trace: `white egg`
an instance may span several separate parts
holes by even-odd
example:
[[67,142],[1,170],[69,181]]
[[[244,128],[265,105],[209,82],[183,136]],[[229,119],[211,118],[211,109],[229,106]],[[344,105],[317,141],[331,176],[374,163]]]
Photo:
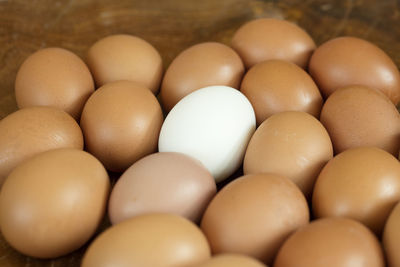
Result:
[[199,160],[212,174],[217,182],[222,181],[239,168],[242,163],[245,151],[248,143],[256,127],[255,113],[248,99],[239,91],[233,88],[225,86],[210,86],[195,91],[179,101],[169,113],[165,120],[160,132],[159,143],[159,152],[181,152]]

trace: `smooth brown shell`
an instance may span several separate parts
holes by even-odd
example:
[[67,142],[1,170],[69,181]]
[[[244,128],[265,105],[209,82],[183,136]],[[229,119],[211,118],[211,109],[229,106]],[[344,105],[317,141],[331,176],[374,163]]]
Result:
[[15,86],[15,90],[16,100],[19,108],[38,106],[47,106],[59,108],[65,111],[78,120],[79,120],[83,107],[88,98],[94,91],[94,81],[88,68],[84,62],[75,54],[65,49],[59,48],[44,48],[30,55],[23,63],[19,69],[16,77]]
[[209,241],[213,254],[222,253],[240,253],[257,258],[267,264],[271,264],[280,246],[288,236],[299,227],[309,223],[309,212],[306,200],[296,185],[287,178],[272,174],[258,174],[256,175],[247,175],[237,179],[225,186],[214,198],[206,210],[201,223],[201,228]]
[[321,113],[320,120],[327,130],[331,138],[335,153],[336,154],[351,148],[363,146],[374,146],[385,150],[392,154],[397,156],[400,148],[400,116],[398,111],[391,101],[382,93],[376,90],[361,86],[350,86],[337,90],[328,98],[323,107]]
[[228,253],[224,254],[219,254],[204,262],[200,264],[190,267],[267,267],[259,261],[253,258],[240,254],[231,254]]
[[310,76],[304,70],[293,63],[281,60],[269,60],[254,65],[246,74],[243,79],[240,90],[250,101],[255,111],[258,125],[273,114],[285,111],[304,111],[318,118],[322,107],[323,101],[318,88]]
[[310,60],[309,69],[311,75],[317,84],[325,98],[326,98],[337,89],[345,86],[356,85],[363,85],[381,91],[388,96],[396,106],[400,99],[400,74],[395,64],[385,52],[375,45],[365,40],[354,37],[340,37],[328,41],[316,49]]
[[107,172],[98,160],[88,153],[80,150],[72,149],[56,149],[39,154],[23,163],[13,170],[1,189],[0,196],[0,224],[1,232],[10,245],[22,253],[33,257],[44,258],[55,258],[69,253],[85,244],[96,230],[104,215],[110,184]]
[[223,85],[232,87],[238,89],[244,72],[244,66],[242,61],[238,54],[231,48],[223,44],[214,42],[207,42],[194,45],[181,52],[172,62],[168,68],[163,79],[160,94],[164,109],[168,112],[183,97],[196,90],[207,86],[216,85]]
[[139,159],[157,150],[158,138],[163,120],[163,116],[161,108],[155,96],[146,88],[136,83],[128,81],[119,81],[106,84],[97,90],[89,99],[86,104],[82,113],[81,125],[85,140],[87,150],[99,159],[109,171],[122,172]]
[[18,110],[4,118],[0,121],[0,186],[11,171],[19,164],[35,155],[48,150],[59,148],[70,148],[83,149],[83,137],[82,132],[77,123],[72,117],[65,112],[56,108],[46,107],[32,107]]
[[271,18],[263,18],[250,21],[239,28],[235,33],[232,39],[231,45],[241,57],[247,69],[260,62],[273,59],[279,59],[292,62],[303,68],[307,67],[309,59],[316,46],[314,42],[307,32],[295,24],[288,21]]
[[298,186],[307,197],[311,196],[314,183],[324,165],[333,157],[333,150],[330,138],[326,130],[323,126],[317,119],[305,112],[298,112],[290,111],[276,114],[270,117],[260,125],[252,137],[246,151],[243,168],[245,174],[270,173],[275,173],[289,178]]
[[273,267],[318,267],[322,266],[327,267],[385,267],[384,258],[380,244],[376,237],[363,225],[353,220],[345,218],[327,218],[314,221],[308,225],[299,229],[287,239],[279,251]]
[[213,177],[209,171],[198,161],[190,157],[180,153],[168,152],[163,152],[150,155],[136,162],[128,169],[124,173],[119,179],[114,187],[110,197],[109,206],[109,213],[111,221],[114,224],[135,216],[146,213],[157,212],[170,213],[180,215],[189,219],[195,222],[199,220],[208,204],[216,193],[216,185]]
[[168,214],[148,214],[138,216],[115,225],[99,235],[89,247],[84,256],[82,263],[82,267],[104,267],[108,266],[119,267],[131,266],[150,267],[184,267],[194,265],[210,258],[210,248],[204,235],[196,225],[189,221],[179,216]]
[[137,82],[148,88],[154,93],[158,91],[163,72],[162,60],[160,54],[151,44],[140,38],[135,36],[124,34],[118,34],[105,37],[99,40],[90,47],[87,57],[87,62],[98,88],[107,83],[122,80],[127,80]]
[[392,211],[387,221],[384,229],[383,238],[383,244],[386,254],[387,261],[388,263],[388,267],[400,267],[400,253],[399,255],[400,247],[400,201]]
[[352,218],[361,222],[380,236],[387,218],[395,205],[400,199],[400,165],[397,159],[387,152],[377,148],[371,147],[361,147],[347,150],[334,157],[322,170],[316,182],[313,197],[313,212],[316,217],[329,217],[336,216]]

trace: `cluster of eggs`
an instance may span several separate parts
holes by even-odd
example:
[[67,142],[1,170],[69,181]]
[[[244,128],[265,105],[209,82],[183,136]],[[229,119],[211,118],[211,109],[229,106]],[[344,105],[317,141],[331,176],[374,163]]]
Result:
[[[306,32],[291,22],[274,19],[258,19],[244,24],[233,36],[231,47],[215,42],[197,44],[181,52],[173,61],[164,74],[162,60],[155,48],[140,38],[128,35],[114,35],[99,40],[88,51],[86,63],[73,53],[61,48],[45,48],[29,56],[19,69],[15,84],[16,101],[20,109],[0,121],[0,229],[6,240],[20,253],[39,258],[56,258],[76,250],[93,237],[107,210],[112,226],[99,234],[89,246],[82,260],[82,267],[119,266],[220,267],[224,266],[259,267],[268,265],[277,267],[350,266],[400,266],[400,172],[400,164],[397,158],[400,146],[400,116],[395,105],[400,101],[400,74],[395,64],[381,49],[365,40],[352,37],[335,38],[318,47]],[[243,176],[233,179],[218,191],[216,184],[232,176],[243,165]],[[108,172],[123,173],[112,189]]]

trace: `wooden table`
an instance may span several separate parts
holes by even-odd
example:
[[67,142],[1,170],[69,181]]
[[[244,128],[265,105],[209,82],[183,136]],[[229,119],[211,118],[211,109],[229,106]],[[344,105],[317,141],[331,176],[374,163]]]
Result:
[[[63,47],[72,51],[84,58],[89,46],[101,37],[117,33],[127,33],[139,36],[150,42],[160,51],[166,67],[181,50],[196,43],[207,41],[217,41],[228,44],[234,31],[245,22],[254,18],[269,17],[283,18],[295,22],[308,31],[318,44],[337,36],[348,35],[357,36],[372,41],[386,51],[400,67],[400,2],[393,0],[340,0],[336,1],[322,0],[283,0],[279,1],[241,0],[129,0],[118,1],[106,0],[72,0],[68,1],[56,0],[0,0],[0,119],[17,109],[13,89],[17,69],[28,55],[40,48],[55,46]],[[86,246],[70,255],[58,259],[45,261],[22,256],[7,245],[0,236],[0,266],[5,267],[13,266],[54,267],[78,266]]]

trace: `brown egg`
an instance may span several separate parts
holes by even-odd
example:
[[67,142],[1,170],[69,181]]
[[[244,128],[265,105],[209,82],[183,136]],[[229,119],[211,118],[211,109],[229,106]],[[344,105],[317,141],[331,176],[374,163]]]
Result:
[[301,192],[294,183],[284,177],[272,174],[259,174],[257,175],[247,175],[237,179],[227,185],[219,191],[206,210],[201,223],[201,227],[209,242],[213,253],[239,253],[254,257],[270,265],[280,246],[289,235],[299,227],[309,223],[309,212],[306,200]]
[[59,148],[70,148],[83,149],[83,137],[81,129],[75,120],[65,112],[56,108],[44,107],[32,107],[19,110],[7,116],[0,121],[0,187],[4,180],[12,170],[19,164],[37,154],[49,150]]
[[87,57],[87,61],[96,83],[98,87],[110,82],[122,80],[127,80],[137,82],[148,88],[154,93],[158,91],[163,71],[162,60],[160,55],[156,49],[149,43],[139,37],[123,34],[109,36],[99,40],[90,47]]
[[255,259],[244,255],[238,254],[219,254],[204,262],[200,264],[192,266],[190,267],[266,267],[266,265]]
[[196,225],[182,217],[170,214],[149,214],[138,216],[113,226],[98,236],[90,246],[83,257],[82,267],[104,267],[108,266],[119,267],[131,266],[150,267],[184,267],[193,265],[206,260],[210,257],[210,248],[204,235]]
[[366,225],[374,232],[379,235],[383,229],[386,220],[395,204],[400,200],[400,165],[397,159],[387,152],[377,148],[369,147],[362,147],[347,150],[334,157],[323,169],[316,182],[313,195],[313,212],[316,217],[330,217],[335,216],[348,217],[359,221]]
[[212,198],[216,193],[216,185],[213,177],[209,171],[198,161],[190,157],[180,153],[168,152],[162,152],[150,155],[136,162],[120,177],[112,191],[109,204],[109,213],[111,221],[114,224],[135,216],[140,214],[156,212],[170,213],[180,215],[196,222],[199,220],[208,204]]
[[353,37],[340,37],[328,41],[316,49],[310,60],[309,69],[311,75],[314,79],[324,96],[327,97],[337,89],[345,86],[354,85],[363,85],[381,91],[389,97],[394,104],[398,103],[400,99],[400,74],[395,64],[385,52],[375,45],[365,40]]
[[288,238],[280,249],[275,261],[274,267],[318,267],[322,266],[327,267],[384,267],[384,258],[381,247],[377,239],[366,227],[359,223],[350,219],[344,218],[327,218],[314,221],[308,225],[301,228]]
[[400,247],[400,201],[392,211],[386,223],[383,234],[383,244],[386,254],[387,261],[388,263],[388,267],[400,267],[400,253],[399,255]]
[[321,123],[314,117],[304,112],[289,111],[276,114],[272,116],[260,125],[251,139],[247,148],[244,160],[244,174],[271,173],[275,173],[289,178],[298,186],[307,197],[311,196],[313,186],[315,181],[324,165],[333,157],[333,152],[331,140],[327,132]]
[[318,118],[319,117],[323,102],[319,90],[312,79],[304,70],[293,63],[281,60],[269,60],[257,64],[250,69],[245,75],[241,85],[241,91],[250,101],[255,111],[258,125],[273,114],[285,111],[304,111]]
[[309,59],[316,46],[311,37],[300,27],[288,21],[271,18],[263,18],[250,21],[239,28],[234,35],[232,39],[231,45],[238,53],[241,57],[247,69],[260,62],[273,59],[279,59],[292,62],[303,68],[307,67]]
[[110,185],[107,172],[96,158],[84,151],[73,149],[58,149],[41,153],[23,163],[13,170],[4,184],[0,193],[0,227],[3,235],[10,245],[22,253],[31,256],[41,258],[55,258],[69,253],[85,244],[96,230],[104,214]]
[[89,99],[86,104],[82,113],[81,124],[86,144],[86,149],[100,160],[108,170],[119,172],[123,171],[139,159],[157,150],[158,137],[163,120],[163,116],[161,108],[155,96],[146,88],[136,83],[128,81],[120,81],[107,84],[98,89]]
[[351,148],[363,146],[374,146],[385,150],[397,156],[400,146],[400,115],[396,108],[386,96],[380,92],[366,87],[358,86],[349,86],[349,87],[338,89],[328,98],[323,107],[321,113],[320,120],[327,130],[331,138],[333,145],[336,154]]
[[79,120],[83,107],[88,98],[94,91],[94,83],[90,71],[83,61],[75,54],[65,49],[59,48],[45,48],[34,53],[27,58],[21,66],[17,74],[15,84],[15,91],[17,104],[20,108],[36,106],[49,106],[59,108],[65,111],[78,120]]
[[231,48],[223,44],[214,42],[207,42],[192,46],[183,51],[176,57],[168,68],[163,79],[160,94],[164,109],[168,112],[183,97],[196,90],[207,86],[216,85],[223,85],[232,87],[238,89],[244,72],[244,66],[242,61],[238,54]]

